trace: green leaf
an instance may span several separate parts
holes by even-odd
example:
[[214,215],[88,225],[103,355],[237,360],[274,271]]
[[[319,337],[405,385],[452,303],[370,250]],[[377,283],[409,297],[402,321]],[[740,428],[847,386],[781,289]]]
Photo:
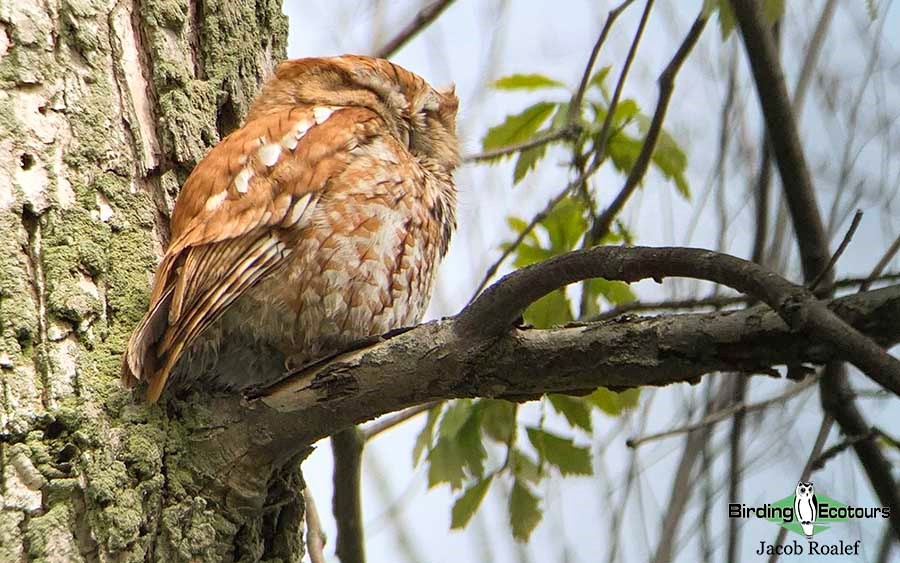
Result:
[[652,157],[652,161],[665,177],[674,181],[678,192],[686,199],[690,199],[690,190],[685,177],[685,173],[687,166],[687,157],[675,140],[663,130],[660,135]]
[[509,453],[509,466],[515,478],[527,481],[530,483],[540,483],[541,479],[541,467],[528,454],[517,448]]
[[611,70],[611,66],[604,66],[595,72],[590,79],[589,83],[589,87],[594,87],[598,88],[605,93],[605,80]]
[[555,326],[563,325],[573,320],[570,304],[563,289],[559,289],[550,293],[539,299],[530,305],[523,315],[525,322],[537,328],[547,328]]
[[471,400],[465,399],[460,399],[450,403],[448,407],[445,411],[440,423],[439,436],[449,438],[455,438],[460,430],[469,418],[472,412],[472,405]]
[[614,392],[604,387],[600,387],[585,398],[591,402],[607,414],[614,416],[618,416],[625,410],[633,408],[637,405],[639,398],[640,391],[637,387],[620,392]]
[[586,282],[586,290],[592,301],[601,296],[607,302],[613,305],[617,305],[634,301],[636,297],[627,283],[619,281],[611,281],[600,278],[594,278]]
[[587,221],[585,217],[585,210],[584,201],[580,198],[567,197],[558,203],[550,213],[539,223],[547,232],[551,244],[550,249],[554,255],[569,251],[576,247],[580,241],[587,227]]
[[433,438],[434,428],[444,404],[439,404],[429,409],[426,422],[423,428],[418,435],[413,450],[413,466],[417,466],[424,451],[430,447]]
[[[511,229],[518,235],[527,228],[529,223],[520,218],[512,216],[507,216],[507,223]],[[535,246],[540,246],[540,242],[533,228],[525,237],[522,241],[528,242]]]
[[784,0],[764,0],[763,5],[763,13],[765,17],[770,24],[773,24],[782,18],[784,14],[785,6]]
[[457,529],[464,528],[477,510],[481,503],[492,482],[493,474],[477,482],[466,490],[461,497],[456,500],[452,508],[451,515],[451,529]]
[[590,451],[588,447],[575,446],[572,439],[567,439],[537,428],[529,427],[526,431],[530,441],[543,459],[558,469],[562,475],[591,475],[593,471]]
[[491,84],[493,88],[504,90],[521,90],[519,89],[533,90],[545,88],[554,88],[565,87],[565,84],[561,82],[540,74],[514,74],[498,79]]
[[537,163],[545,156],[548,144],[545,143],[538,146],[527,149],[519,153],[513,172],[514,185],[517,185],[529,172],[535,168]]
[[525,109],[521,113],[507,116],[503,123],[489,129],[482,142],[483,150],[489,150],[521,143],[530,139],[552,114],[558,104],[547,102],[539,102]]
[[705,17],[710,17],[714,12],[718,12],[721,36],[723,41],[727,39],[734,28],[735,24],[735,20],[728,0],[704,0],[703,13]]
[[548,394],[547,398],[556,411],[564,416],[569,424],[582,429],[588,432],[592,432],[592,424],[591,417],[592,405],[588,403],[582,398],[559,394]]
[[535,484],[541,482],[541,468],[530,456],[519,449],[515,449],[509,453],[509,465],[515,478],[519,480],[524,480]]
[[469,471],[470,475],[480,478],[483,474],[484,470],[483,462],[487,455],[483,443],[481,432],[481,418],[479,410],[473,408],[473,412],[459,431],[457,435],[457,448],[465,466]]
[[878,8],[876,0],[866,0],[866,6],[868,15],[871,22],[876,21],[878,14]]
[[612,161],[615,168],[621,172],[628,174],[633,167],[640,153],[642,142],[620,131],[611,136],[608,142],[607,148],[608,154]]
[[481,407],[483,428],[488,436],[498,442],[505,443],[510,442],[516,427],[516,405],[508,401],[497,399],[485,399],[478,402]]
[[527,485],[517,479],[514,482],[509,502],[509,514],[513,537],[521,541],[527,541],[533,531],[542,518],[542,514],[537,497],[532,493]]
[[445,483],[449,484],[453,490],[461,489],[465,476],[462,458],[459,454],[459,449],[454,440],[442,437],[437,442],[428,455],[429,466],[428,473],[429,488]]
[[[531,264],[545,260],[554,256],[553,252],[536,245],[521,243],[517,249],[514,264],[517,268],[521,268]],[[508,248],[510,243],[505,243],[502,247]]]
[[634,99],[626,99],[620,101],[616,106],[616,108],[613,114],[613,126],[620,126],[630,119],[634,118],[640,111],[639,107]]

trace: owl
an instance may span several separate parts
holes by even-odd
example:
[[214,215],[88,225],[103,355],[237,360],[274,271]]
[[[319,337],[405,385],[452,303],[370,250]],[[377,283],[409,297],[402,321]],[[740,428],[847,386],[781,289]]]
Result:
[[[179,363],[190,364],[192,358],[212,355],[226,341],[255,341],[282,352],[289,368],[338,352],[362,338],[418,323],[426,308],[440,259],[445,255],[455,224],[456,190],[452,175],[460,160],[455,125],[458,100],[452,89],[436,90],[418,76],[386,60],[352,55],[291,60],[280,64],[251,107],[243,126],[225,137],[192,171],[178,196],[172,213],[170,244],[155,274],[149,309],[127,344],[121,375],[126,386],[147,382],[147,401],[157,401]],[[240,381],[212,382],[220,387],[238,389],[261,385],[257,374],[249,373]],[[198,370],[190,369],[187,376],[196,379]]]
[[800,481],[795,489],[794,508],[796,521],[800,524],[803,531],[808,539],[813,536],[814,526],[817,519],[818,503],[815,495],[813,483]]

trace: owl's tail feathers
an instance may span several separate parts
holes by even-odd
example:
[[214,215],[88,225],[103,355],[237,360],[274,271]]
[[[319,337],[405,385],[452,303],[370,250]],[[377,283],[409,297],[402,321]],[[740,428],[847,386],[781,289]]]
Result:
[[[159,378],[156,368],[157,362],[156,345],[162,337],[168,326],[169,309],[172,300],[174,285],[165,290],[156,303],[146,315],[129,339],[122,365],[121,376],[122,383],[127,387],[134,387],[141,381],[150,380],[150,386],[147,397],[148,402],[154,402],[158,399],[164,385],[166,377]],[[162,379],[158,389],[154,389],[158,379]]]

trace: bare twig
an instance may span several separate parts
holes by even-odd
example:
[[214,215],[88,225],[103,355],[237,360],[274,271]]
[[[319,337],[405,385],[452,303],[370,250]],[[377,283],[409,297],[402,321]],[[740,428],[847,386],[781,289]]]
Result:
[[862,210],[857,210],[849,228],[837,249],[831,257],[827,265],[808,285],[811,291],[815,292],[819,285],[826,276],[833,279],[834,275],[833,268],[851,241],[861,221],[863,214]]
[[543,210],[533,216],[528,225],[519,233],[514,241],[505,247],[499,258],[491,264],[473,294],[470,303],[481,293],[496,273],[502,264],[519,246],[541,221],[545,219],[561,201],[578,188],[600,167],[591,165],[584,173],[570,183],[547,203]]
[[[796,124],[773,37],[764,21],[759,3],[755,0],[731,0],[733,12],[741,30],[749,61],[752,69],[770,140],[785,190],[785,194],[798,240],[805,279],[810,280],[823,270],[829,259],[828,245]],[[831,279],[825,278],[826,285],[830,285]]]
[[577,135],[578,131],[578,126],[568,126],[563,128],[557,129],[540,134],[524,142],[512,145],[509,145],[463,157],[463,162],[470,163],[489,161],[505,156],[510,155],[559,140],[573,137]]
[[[676,534],[682,518],[685,512],[685,507],[692,491],[692,487],[685,487],[685,483],[691,482],[694,465],[701,452],[704,445],[708,440],[710,431],[709,427],[702,427],[697,430],[688,433],[677,470],[673,478],[665,512],[660,532],[660,539],[653,559],[653,563],[666,563],[671,562],[676,543]],[[715,396],[706,402],[705,411],[708,413],[720,408],[730,394],[730,389],[728,385],[723,385],[718,390]]]
[[876,265],[868,278],[860,285],[860,291],[866,291],[874,281],[880,279],[881,273],[884,269],[891,261],[900,249],[900,235],[893,242]]
[[337,524],[336,554],[343,563],[365,563],[365,549],[361,501],[361,465],[364,442],[362,431],[354,426],[334,434],[331,439],[334,461],[334,469],[333,480],[334,486],[332,511]]
[[[622,68],[619,75],[613,95],[609,103],[606,115],[595,145],[595,152],[592,163],[600,163],[605,159],[608,139],[611,131],[612,120],[623,90],[626,79],[633,61],[655,0],[647,0],[646,4]],[[611,25],[611,20],[618,16],[618,12],[611,12],[607,20],[607,25]],[[593,67],[593,59],[590,59],[588,67]],[[573,118],[570,112],[570,123]],[[605,37],[601,32],[601,38]],[[584,74],[590,74],[589,70]]]
[[[569,122],[574,123],[577,118],[583,99],[584,94],[587,88],[595,62],[613,24],[618,17],[635,0],[625,0],[615,8],[609,11],[606,21],[596,42],[592,50],[578,87],[572,97],[570,104]],[[648,12],[649,8],[645,11]]]
[[852,446],[875,492],[882,504],[890,508],[890,521],[896,537],[900,538],[900,491],[893,477],[892,466],[871,434],[871,427],[856,407],[853,394],[846,381],[846,372],[838,377],[823,379],[821,397],[823,407],[839,424],[844,435],[852,437],[862,436],[863,438],[855,441]]
[[869,439],[880,435],[876,428],[872,428],[868,433],[857,436],[849,436],[840,442],[824,450],[812,463],[812,471],[814,472],[823,469],[828,462],[835,457],[860,441]]
[[687,35],[674,56],[659,78],[659,99],[639,155],[621,191],[609,206],[593,223],[589,234],[590,240],[598,242],[608,233],[614,219],[619,213],[638,186],[647,170],[661,132],[664,119],[674,88],[675,77],[699,38],[706,24],[706,17],[701,13],[694,22]]
[[626,441],[626,445],[631,448],[635,448],[646,443],[694,431],[717,423],[739,413],[747,413],[765,409],[775,404],[786,402],[819,382],[817,377],[810,377],[799,383],[793,384],[785,391],[768,399],[754,403],[735,403],[725,408],[716,411],[706,416],[698,422],[662,432],[630,439]]
[[324,551],[325,541],[325,537],[322,529],[321,522],[314,499],[310,490],[307,486],[303,491],[305,510],[306,526],[307,536],[306,540],[307,548],[311,563],[325,563]]
[[385,417],[369,424],[362,429],[363,436],[365,441],[369,441],[383,432],[416,416],[430,409],[438,403],[436,402],[428,402],[404,410],[390,416]]
[[454,0],[437,0],[418,12],[412,21],[393,38],[377,51],[376,56],[380,58],[389,58],[394,54],[409,41],[438,18],[448,6],[452,4]]

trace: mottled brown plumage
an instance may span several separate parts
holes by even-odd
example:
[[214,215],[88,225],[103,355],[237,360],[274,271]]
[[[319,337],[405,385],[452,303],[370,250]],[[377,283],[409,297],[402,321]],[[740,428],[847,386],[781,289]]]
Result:
[[[455,119],[458,102],[452,91],[438,92],[419,77],[385,60],[346,55],[341,57],[301,59],[283,62],[257,98],[243,126],[225,138],[196,166],[178,197],[172,217],[172,241],[157,271],[149,311],[131,337],[123,363],[123,381],[128,385],[148,381],[147,400],[157,401],[179,359],[205,346],[215,349],[223,339],[240,337],[262,341],[281,351],[295,366],[337,351],[356,339],[416,323],[425,311],[439,259],[445,254],[455,222],[455,189],[451,176],[458,163]],[[254,374],[247,374],[246,387],[254,383]]]

